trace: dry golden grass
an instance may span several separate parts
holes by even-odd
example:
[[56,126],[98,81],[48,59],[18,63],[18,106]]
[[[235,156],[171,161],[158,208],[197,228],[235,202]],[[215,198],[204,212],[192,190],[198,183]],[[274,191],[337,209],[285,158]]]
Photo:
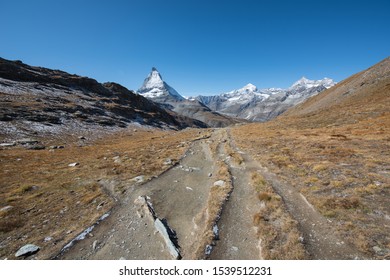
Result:
[[[170,166],[163,163],[169,158],[174,162],[179,160],[192,140],[210,132],[206,130],[187,129],[180,132],[154,130],[148,131],[139,129],[139,131],[116,134],[81,147],[75,144],[66,145],[64,149],[34,151],[17,147],[2,150],[0,156],[0,209],[6,206],[13,206],[10,210],[0,212],[1,217],[0,222],[0,258],[12,258],[17,249],[28,243],[33,243],[41,247],[39,258],[49,258],[58,251],[77,234],[95,221],[114,206],[113,196],[120,198],[134,182],[130,179],[143,174],[146,179],[159,174]],[[68,164],[78,162],[77,166],[69,168]],[[52,237],[52,241],[44,242],[44,237]],[[57,142],[58,146],[65,142]]]
[[252,175],[252,185],[256,191],[261,205],[260,211],[253,216],[253,223],[257,228],[258,239],[261,239],[262,255],[263,259],[306,259],[307,255],[303,245],[300,241],[300,234],[297,226],[297,222],[293,220],[287,211],[280,196],[273,191],[272,187],[270,187],[262,176],[255,171]]
[[[366,119],[352,124],[348,123],[330,127],[314,121],[310,124],[311,128],[306,128],[311,120],[303,119],[303,128],[298,127],[295,123],[296,119],[284,118],[265,124],[254,124],[233,128],[232,133],[238,146],[276,174],[287,183],[298,189],[318,211],[328,218],[334,220],[334,224],[341,235],[349,242],[355,244],[357,248],[375,258],[383,258],[385,253],[378,254],[373,250],[375,246],[381,248],[386,252],[390,239],[389,231],[390,195],[390,144],[390,112],[380,114],[377,118]],[[345,226],[354,223],[355,227]]]
[[204,227],[200,234],[200,236],[197,240],[196,249],[194,250],[193,259],[205,259],[205,250],[206,246],[212,244],[214,239],[213,227],[216,222],[219,218],[221,214],[222,210],[224,204],[228,198],[232,190],[233,186],[231,180],[231,175],[228,166],[223,161],[219,161],[216,166],[217,170],[217,175],[216,180],[221,180],[226,183],[222,186],[211,186],[208,198],[206,207],[201,213],[198,218],[204,219],[203,223]]

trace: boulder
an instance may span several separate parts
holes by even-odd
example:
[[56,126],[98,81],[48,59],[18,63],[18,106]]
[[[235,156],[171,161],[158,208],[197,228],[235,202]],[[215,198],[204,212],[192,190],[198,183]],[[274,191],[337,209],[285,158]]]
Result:
[[22,247],[15,253],[15,257],[29,256],[34,254],[37,253],[40,249],[41,248],[33,244],[27,244]]

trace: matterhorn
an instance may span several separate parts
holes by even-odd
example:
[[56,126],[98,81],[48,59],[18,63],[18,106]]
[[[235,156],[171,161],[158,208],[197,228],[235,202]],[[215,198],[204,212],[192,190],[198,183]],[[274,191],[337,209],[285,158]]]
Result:
[[154,66],[151,72],[144,81],[143,86],[136,92],[139,94],[154,101],[161,103],[172,101],[181,101],[186,99],[180,95],[174,88],[170,87],[167,83],[163,81],[162,77],[158,71]]

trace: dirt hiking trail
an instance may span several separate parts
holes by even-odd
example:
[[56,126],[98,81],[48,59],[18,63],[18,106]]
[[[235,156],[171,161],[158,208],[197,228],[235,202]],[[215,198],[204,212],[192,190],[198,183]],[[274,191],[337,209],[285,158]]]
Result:
[[[118,200],[117,204],[108,217],[95,226],[91,232],[85,234],[85,239],[78,241],[54,258],[59,259],[139,259],[143,260],[156,259],[262,259],[262,248],[253,223],[253,217],[259,209],[260,205],[251,183],[252,172],[260,172],[282,198],[288,211],[298,222],[303,238],[303,242],[311,259],[358,259],[365,258],[359,252],[345,243],[333,232],[331,223],[318,213],[303,196],[291,187],[280,182],[276,176],[253,160],[250,156],[237,149],[231,137],[228,129],[215,129],[210,137],[194,141],[189,149],[180,161],[158,177],[144,183],[130,182],[124,198]],[[219,211],[217,216],[213,217],[210,200],[214,191],[218,190],[219,186],[231,186],[222,204],[218,204]],[[223,164],[228,171],[228,179],[221,180],[219,173]],[[240,154],[238,161],[234,154]]]

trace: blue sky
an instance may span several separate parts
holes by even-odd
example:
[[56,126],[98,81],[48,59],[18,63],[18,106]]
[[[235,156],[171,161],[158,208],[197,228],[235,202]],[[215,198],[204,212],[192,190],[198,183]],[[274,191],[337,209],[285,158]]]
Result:
[[166,82],[183,95],[215,94],[239,88],[250,82],[261,88],[274,87],[287,87],[303,76],[312,79],[329,77],[339,81],[378,62],[390,55],[390,0],[352,1],[309,1],[305,0],[289,1],[256,0],[220,1],[148,0],[112,1],[40,1],[0,0],[0,57],[14,60],[19,59],[28,64],[58,69],[77,74],[94,78],[101,82],[114,81],[134,90],[138,89],[153,66],[157,67]]

